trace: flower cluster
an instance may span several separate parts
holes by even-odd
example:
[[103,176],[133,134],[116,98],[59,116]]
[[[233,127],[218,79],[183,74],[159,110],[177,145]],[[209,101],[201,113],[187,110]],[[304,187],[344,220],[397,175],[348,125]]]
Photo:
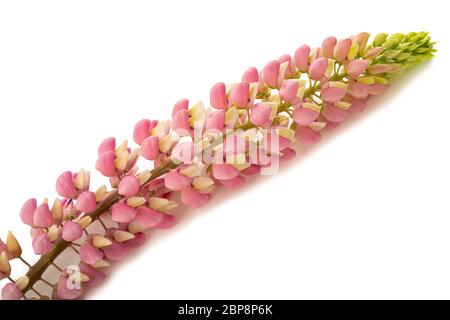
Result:
[[[21,257],[22,251],[15,237],[9,232],[6,244],[0,240],[0,279],[7,278],[11,281],[2,289],[2,298],[7,299],[31,298],[26,294],[33,292],[41,299],[78,299],[86,288],[96,286],[106,278],[103,269],[125,257],[131,248],[142,245],[149,229],[166,229],[173,226],[176,219],[171,210],[180,205],[196,208],[205,205],[218,187],[237,188],[245,184],[248,176],[260,173],[280,162],[295,158],[296,152],[292,146],[295,142],[306,145],[316,144],[321,138],[321,131],[335,128],[352,113],[363,111],[371,97],[384,93],[389,87],[392,78],[413,66],[432,57],[435,50],[428,34],[423,32],[404,34],[379,34],[370,42],[368,33],[364,32],[346,39],[326,38],[318,49],[303,45],[291,55],[286,54],[268,63],[260,70],[252,67],[245,71],[240,81],[229,85],[219,82],[210,89],[210,108],[201,102],[191,105],[187,99],[178,100],[172,108],[172,120],[162,121],[144,119],[136,123],[132,137],[138,147],[131,149],[126,141],[117,146],[115,138],[107,138],[99,145],[96,169],[110,181],[110,187],[103,186],[90,192],[90,173],[84,169],[74,173],[67,171],[60,175],[56,182],[56,190],[61,198],[55,199],[50,207],[47,199],[39,203],[35,198],[26,201],[20,212],[21,220],[31,227],[32,248],[42,258],[32,266]],[[66,249],[75,251],[79,259],[78,265],[61,268],[54,261]],[[19,258],[30,267],[27,274],[15,280],[11,278],[10,259]],[[59,271],[59,280],[53,285],[41,276],[51,264]],[[51,294],[46,296],[35,289],[34,284],[41,279],[50,286]],[[136,164],[140,157],[149,162],[149,170],[139,171]],[[97,221],[102,228],[94,230],[90,226]],[[103,219],[111,220],[114,226],[107,226]]]

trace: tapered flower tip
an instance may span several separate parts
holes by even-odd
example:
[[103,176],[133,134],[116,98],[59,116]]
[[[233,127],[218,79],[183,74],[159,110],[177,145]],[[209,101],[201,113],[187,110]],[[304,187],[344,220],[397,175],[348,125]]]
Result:
[[126,245],[113,241],[112,244],[104,248],[103,251],[107,259],[111,260],[112,261],[119,261],[126,257],[129,251],[128,247]]
[[280,162],[281,161],[285,162],[294,159],[296,155],[296,151],[294,149],[290,148],[285,148],[282,152],[282,154],[280,158]]
[[258,71],[255,67],[251,67],[245,71],[242,77],[242,80],[243,82],[254,83],[259,81],[259,76]]
[[66,171],[57,178],[56,185],[56,190],[59,195],[66,198],[73,199],[77,197],[78,193],[76,188],[75,185],[72,172],[68,171]]
[[109,151],[113,151],[114,153],[116,146],[116,139],[113,137],[108,137],[101,142],[98,148],[98,154],[99,156],[105,152]]
[[321,48],[322,48],[322,53],[324,57],[329,58],[333,58],[334,56],[334,51],[337,41],[337,40],[334,36],[330,36],[323,40]]
[[163,230],[172,228],[175,225],[176,221],[176,216],[174,215],[168,214],[164,214],[163,217],[162,221],[156,226],[157,229],[161,229]]
[[181,190],[181,199],[182,203],[192,208],[198,208],[206,204],[209,200],[209,195],[200,193],[198,192],[193,188],[189,186]]
[[67,275],[62,275],[57,282],[55,294],[58,299],[71,300],[73,300],[79,298],[83,292],[80,286],[80,283],[76,283],[76,281],[68,279]]
[[104,151],[99,157],[96,163],[96,169],[102,174],[107,177],[114,177],[116,174],[115,164],[115,160],[116,156],[114,151]]
[[96,269],[95,269],[88,265],[84,263],[80,263],[79,268],[80,266],[80,272],[83,274],[88,276],[89,280],[85,282],[83,282],[83,285],[90,288],[97,286],[103,282],[105,280],[106,276],[104,273]]
[[95,193],[88,191],[86,191],[81,193],[78,197],[76,202],[76,206],[77,210],[82,211],[80,212],[90,213],[94,211],[96,209],[97,205],[95,194]]
[[157,226],[163,219],[164,214],[162,213],[147,207],[142,206],[137,208],[137,213],[133,221],[129,224],[128,229],[130,232],[135,234],[146,230],[153,227]]
[[210,93],[210,102],[211,106],[217,109],[223,109],[227,108],[228,104],[226,92],[226,87],[224,83],[220,82],[219,82],[212,87]]
[[30,226],[34,224],[34,213],[37,207],[37,203],[36,199],[28,199],[23,205],[20,212],[20,217],[23,223],[30,225]]
[[288,63],[285,74],[284,76],[287,78],[294,76],[295,70],[292,57],[288,54],[283,54],[278,60],[281,64],[286,62]]
[[119,194],[127,197],[131,197],[136,195],[139,192],[140,188],[140,183],[139,179],[135,176],[126,176],[120,181],[118,189]]
[[310,47],[306,45],[303,45],[297,49],[294,55],[294,63],[297,68],[301,71],[304,72],[308,71],[309,65],[309,61]]
[[189,100],[187,99],[182,99],[178,101],[177,101],[173,107],[172,112],[172,116],[173,116],[179,112],[179,111],[184,110],[188,110],[189,106]]
[[339,101],[345,96],[346,92],[344,88],[338,87],[328,87],[321,90],[321,98],[324,100],[328,102],[334,103]]
[[261,169],[261,167],[255,164],[252,164],[247,168],[241,171],[241,173],[248,175],[255,175],[260,173]]
[[231,89],[229,95],[229,105],[231,106],[235,106],[239,108],[243,108],[247,107],[249,95],[249,83],[247,82],[242,82],[235,84]]
[[135,248],[141,246],[145,243],[146,238],[146,234],[142,232],[139,232],[135,234],[134,233],[135,237],[134,238],[123,242],[123,244],[130,248]]
[[207,119],[205,128],[208,130],[213,129],[221,131],[224,127],[225,121],[225,110],[218,110],[216,111],[211,113]]
[[81,238],[83,234],[83,229],[81,225],[77,223],[72,221],[67,221],[64,225],[62,229],[62,237],[65,241],[69,241],[70,242],[75,241]]
[[299,99],[298,95],[299,83],[297,80],[284,80],[280,89],[280,97],[285,101],[289,102],[293,104],[297,102]]
[[35,226],[44,228],[46,227],[50,227],[54,224],[54,220],[51,212],[47,203],[46,202],[37,207],[34,213],[33,221]]
[[15,283],[9,283],[5,285],[2,290],[2,300],[19,300],[22,298],[23,294],[21,290],[19,288]]
[[239,175],[232,179],[226,180],[220,180],[220,183],[225,187],[231,189],[236,189],[241,187],[245,184],[246,178]]
[[345,60],[352,45],[352,41],[350,38],[346,38],[338,41],[334,49],[334,57],[337,61],[342,63]]
[[369,85],[368,90],[369,94],[374,95],[379,95],[383,94],[389,89],[390,85],[388,84],[372,83],[374,84]]
[[299,106],[294,109],[293,113],[293,117],[296,123],[301,126],[306,126],[310,124],[318,118],[319,113],[315,111],[308,108],[304,108],[300,106]]
[[262,73],[262,79],[269,87],[274,88],[278,87],[278,83],[280,68],[280,63],[278,60],[274,60],[270,62],[263,68]]
[[354,81],[355,82],[350,82],[348,86],[348,91],[354,98],[359,99],[363,99],[367,97],[369,92],[368,85]]
[[117,222],[120,223],[130,223],[135,217],[137,213],[136,209],[126,204],[121,202],[122,203],[117,203],[113,205],[111,209],[112,213],[112,219]]
[[259,103],[254,105],[251,109],[250,118],[251,123],[252,123],[256,126],[262,127],[264,128],[268,127],[272,124],[273,120],[272,111],[273,110],[272,105],[267,104],[263,103]]
[[338,107],[333,104],[326,104],[322,111],[322,114],[325,118],[326,119],[331,122],[341,122],[347,118],[349,114],[349,112]]
[[[136,123],[136,124],[134,128],[133,135],[133,140],[139,145],[141,145],[142,141],[146,139],[149,135],[152,128],[150,128],[152,122],[148,119],[143,119]],[[108,150],[111,151],[113,150]]]
[[300,144],[309,145],[317,143],[321,138],[321,134],[318,132],[306,126],[299,126],[296,131],[296,136],[297,140]]
[[190,179],[184,175],[175,170],[168,173],[167,173],[164,179],[165,186],[169,189],[175,191],[179,191],[186,187],[190,184]]
[[180,110],[175,114],[173,115],[171,125],[172,130],[176,133],[181,136],[186,136],[190,134],[189,118],[189,114],[188,110],[182,109],[184,110]]
[[52,243],[47,234],[46,233],[42,233],[34,238],[32,242],[32,246],[34,251],[36,255],[44,255],[48,253],[52,248]]
[[349,109],[348,109],[350,112],[357,113],[364,111],[367,106],[367,99],[356,99],[351,96],[347,95],[344,99],[345,102],[351,103],[351,105]]
[[354,78],[359,76],[364,72],[365,72],[369,64],[370,63],[366,60],[354,60],[350,62],[345,66],[346,71],[349,76]]
[[90,265],[94,264],[99,261],[103,259],[103,255],[102,251],[96,248],[90,243],[86,241],[81,246],[79,251],[81,260],[83,262]]
[[158,158],[159,150],[159,137],[155,136],[150,136],[143,141],[141,145],[141,155],[148,160],[155,160]]
[[213,164],[212,166],[212,170],[214,178],[220,180],[229,180],[234,178],[239,175],[239,170],[235,167],[233,165],[225,164]]
[[6,251],[6,246],[4,242],[0,239],[0,255],[1,253],[1,252]]
[[318,80],[324,75],[328,65],[328,59],[326,58],[318,58],[312,62],[310,67],[309,70],[309,74],[310,78],[314,80]]

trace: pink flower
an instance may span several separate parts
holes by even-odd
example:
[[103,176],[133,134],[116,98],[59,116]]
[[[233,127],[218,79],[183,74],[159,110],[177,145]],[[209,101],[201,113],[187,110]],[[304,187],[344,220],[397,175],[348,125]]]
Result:
[[366,60],[352,60],[354,61],[350,61],[345,67],[346,70],[348,75],[351,77],[357,77],[361,75],[367,69],[369,62]]
[[69,280],[67,275],[63,274],[58,280],[55,293],[57,298],[62,299],[68,300],[72,300],[76,299],[81,296],[83,292],[81,288],[79,283],[75,283],[75,281]]
[[34,217],[33,219],[34,225],[40,227],[44,228],[46,227],[50,227],[54,224],[54,220],[51,212],[48,206],[48,203],[44,203],[39,206],[38,206],[34,212]]
[[37,207],[37,203],[36,199],[29,199],[29,200],[25,202],[21,209],[20,213],[20,217],[24,224],[30,225],[30,226],[34,224],[34,213]]
[[64,224],[62,231],[62,237],[65,241],[69,241],[70,242],[75,241],[81,238],[83,234],[83,229],[80,224],[77,223],[72,221],[69,221]]
[[209,195],[200,193],[196,191],[196,190],[189,186],[181,190],[181,199],[182,203],[192,208],[198,208],[206,204],[209,200]]
[[9,283],[5,285],[2,290],[2,300],[19,300],[22,298],[23,294],[21,290],[19,289],[15,283]]
[[271,105],[263,103],[259,103],[254,105],[251,109],[250,118],[251,123],[252,123],[257,126],[259,126],[265,128],[269,127],[272,124],[274,117],[272,110],[273,109]]
[[322,90],[321,95],[322,99],[328,102],[334,103],[339,101],[345,96],[346,92],[344,88],[336,87],[328,87],[323,89]]
[[32,246],[36,255],[44,255],[51,251],[53,245],[48,236],[46,233],[42,233],[34,238],[32,242]]
[[335,60],[341,63],[345,60],[352,45],[352,40],[348,38],[347,39],[339,40],[336,45],[334,51],[334,56]]
[[135,217],[137,213],[137,211],[135,208],[131,207],[126,204],[122,202],[113,205],[111,209],[112,213],[112,219],[117,222],[120,223],[128,223],[132,221]]
[[110,151],[114,152],[116,147],[116,139],[113,137],[108,137],[102,141],[98,148],[98,154],[99,156],[104,153]]
[[328,103],[323,109],[322,111],[322,115],[329,121],[334,122],[341,122],[347,118],[349,113],[349,112],[338,107],[337,107],[333,104]]
[[300,84],[298,80],[284,80],[280,89],[280,97],[285,101],[294,104],[300,99],[304,96],[302,92],[300,96],[298,94]]
[[189,116],[188,110],[182,109],[184,110],[180,110],[175,114],[173,115],[171,125],[172,130],[176,133],[181,136],[186,136],[190,135]]
[[355,82],[350,82],[348,86],[348,91],[354,98],[359,99],[363,99],[367,97],[369,89],[368,90],[368,85],[354,81]]
[[259,81],[259,76],[258,71],[255,67],[251,67],[245,71],[242,77],[242,82],[254,83]]
[[236,189],[242,187],[245,183],[246,179],[243,177],[239,175],[229,180],[220,180],[220,183],[225,187],[231,189]]
[[233,166],[228,164],[213,164],[212,167],[213,174],[214,178],[218,179],[219,180],[229,180],[234,178],[239,175],[239,170]]
[[56,190],[59,195],[63,197],[71,199],[74,199],[78,196],[78,192],[75,186],[75,185],[72,172],[68,171],[65,172],[59,176],[56,182]]
[[103,259],[103,255],[102,251],[94,247],[90,242],[86,241],[81,245],[81,246],[79,251],[81,260],[83,262],[90,265],[94,264],[99,261]]
[[312,62],[310,67],[309,70],[309,74],[310,78],[314,80],[318,80],[323,77],[328,65],[328,59],[326,58],[318,58]]
[[294,63],[297,68],[301,71],[303,72],[307,72],[309,67],[309,61],[310,47],[306,45],[302,46],[296,50],[294,57]]
[[89,281],[83,282],[83,285],[90,288],[95,287],[102,283],[105,280],[106,276],[104,273],[96,269],[95,269],[88,265],[84,263],[80,263],[79,268],[80,266],[80,272],[88,276],[89,277]]
[[179,191],[186,187],[190,184],[190,179],[182,174],[175,170],[173,170],[166,174],[164,178],[164,182],[166,187],[171,190],[175,191]]
[[249,83],[247,82],[242,82],[237,84],[236,84],[231,88],[229,96],[229,105],[231,106],[235,106],[239,108],[246,108],[248,103],[249,93]]
[[301,107],[296,107],[294,110],[293,115],[295,122],[301,126],[306,126],[316,120],[319,114],[319,113],[310,109]]
[[95,195],[93,192],[85,191],[79,195],[77,199],[76,206],[77,210],[82,211],[80,212],[90,213],[94,211],[97,207],[97,204]]
[[128,255],[129,250],[127,246],[123,244],[113,241],[112,240],[112,244],[102,249],[107,259],[113,261],[117,261],[121,260]]
[[156,226],[160,224],[164,218],[164,214],[150,208],[143,206],[137,208],[137,213],[133,221],[129,224],[128,229],[131,232],[135,234]]
[[226,87],[224,83],[220,82],[219,82],[211,88],[210,97],[210,105],[217,109],[223,109],[227,108],[228,104],[226,93]]
[[280,67],[280,63],[278,60],[274,60],[270,62],[263,68],[262,73],[262,79],[269,87],[274,88],[278,87],[278,82]]
[[119,194],[127,197],[131,197],[136,195],[139,192],[140,188],[140,182],[138,178],[134,176],[126,176],[120,181],[118,189]]
[[287,62],[288,64],[284,77],[286,78],[290,78],[294,76],[295,72],[295,68],[293,64],[293,61],[290,55],[286,54],[284,54],[277,60],[281,63],[280,64]]
[[[133,136],[133,140],[139,145],[150,135],[150,131],[156,126],[158,122],[156,121],[152,121],[148,119],[143,119],[136,123],[136,124],[134,128]],[[114,151],[115,145],[114,143],[114,148],[108,148],[108,151]]]
[[108,177],[113,177],[116,175],[115,160],[116,156],[114,151],[106,151],[102,153],[101,153],[96,163],[96,169],[105,176]]
[[327,58],[334,58],[334,51],[337,41],[337,39],[333,36],[329,37],[327,37],[322,43],[322,52],[324,57]]
[[141,155],[148,160],[155,160],[158,158],[159,152],[159,138],[156,136],[150,136],[143,141],[141,145]]
[[296,131],[296,135],[297,141],[301,144],[309,145],[317,143],[321,138],[321,134],[306,126],[299,126]]
[[225,110],[219,110],[212,112],[209,116],[206,122],[205,129],[208,130],[214,129],[215,130],[222,131],[224,127],[225,115]]

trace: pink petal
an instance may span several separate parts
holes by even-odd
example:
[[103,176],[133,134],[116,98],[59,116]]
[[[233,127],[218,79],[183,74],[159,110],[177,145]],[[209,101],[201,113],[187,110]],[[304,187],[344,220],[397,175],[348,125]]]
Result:
[[280,96],[284,101],[292,103],[296,103],[299,99],[297,96],[298,88],[299,84],[298,81],[294,80],[284,80],[280,89]]
[[287,62],[288,62],[288,64],[285,75],[285,78],[290,78],[294,76],[295,72],[295,68],[294,68],[291,56],[287,54],[283,54],[278,60],[280,63],[281,64]]
[[150,136],[142,142],[141,149],[141,155],[148,160],[155,160],[158,158],[159,152],[159,138],[156,136]]
[[304,72],[308,71],[309,65],[309,61],[310,47],[306,45],[302,46],[296,50],[294,57],[294,63],[297,68],[301,71]]
[[162,221],[155,227],[158,229],[168,229],[173,227],[176,222],[176,216],[168,214],[164,214],[163,217]]
[[56,295],[59,299],[72,300],[76,299],[81,296],[83,292],[81,288],[78,286],[81,284],[77,284],[68,279],[67,276],[61,276],[58,281],[57,284],[56,291]]
[[369,62],[366,60],[354,60],[350,62],[345,66],[345,67],[347,74],[351,77],[357,77],[364,73],[368,66]]
[[150,130],[151,121],[148,119],[143,119],[136,123],[136,124],[134,128],[133,137],[134,141],[139,145],[148,137],[150,133],[151,128]]
[[111,151],[104,151],[99,157],[99,158],[96,163],[96,169],[102,174],[107,177],[113,177],[116,175],[115,162],[115,152]]
[[226,93],[226,87],[224,83],[220,82],[219,82],[211,88],[210,95],[210,102],[211,106],[217,109],[224,109],[228,107],[228,103]]
[[129,248],[134,248],[143,245],[146,239],[146,234],[142,232],[139,232],[133,235],[136,236],[132,239],[128,240],[122,243],[125,245]]
[[114,137],[111,137],[104,139],[101,143],[98,148],[98,154],[99,156],[105,152],[110,151],[114,152],[115,150],[116,140]]
[[375,58],[384,51],[385,48],[383,47],[375,47],[366,52],[365,59],[373,59]]
[[209,200],[209,196],[206,194],[202,194],[198,192],[194,189],[189,186],[181,190],[181,199],[182,203],[192,208],[198,208],[206,204]]
[[136,195],[140,190],[140,183],[139,179],[135,176],[126,176],[121,180],[119,184],[118,189],[119,194],[127,197],[131,197]]
[[249,93],[249,83],[247,82],[243,82],[236,84],[231,88],[229,96],[229,104],[230,106],[234,105],[240,108],[244,108],[246,107],[248,103]]
[[333,58],[334,56],[334,49],[336,45],[337,41],[337,39],[333,36],[326,38],[322,43],[322,52],[324,57],[329,58]]
[[216,111],[211,113],[208,118],[205,126],[206,130],[214,129],[217,130],[222,131],[224,127],[225,115],[225,110],[218,110]]
[[262,79],[269,87],[274,88],[278,87],[278,81],[280,65],[280,61],[274,60],[270,62],[263,68],[262,73]]
[[293,112],[293,115],[295,122],[301,126],[306,126],[316,120],[319,114],[319,113],[310,109],[301,107],[296,107]]
[[226,180],[219,180],[220,183],[225,187],[231,189],[235,189],[239,188],[245,184],[246,179],[243,177],[239,175],[232,179]]
[[147,207],[142,206],[137,208],[137,214],[135,218],[130,224],[131,225],[135,225],[139,227],[143,231],[156,226],[163,220],[164,216],[164,214],[162,213]]
[[126,257],[129,251],[128,247],[120,243],[113,241],[112,244],[102,249],[107,259],[114,261],[118,261],[124,259],[122,258]]
[[43,228],[47,227],[51,227],[54,223],[54,220],[51,212],[49,208],[47,203],[44,203],[39,206],[36,209],[34,213],[34,225]]
[[73,199],[77,197],[78,193],[74,183],[73,176],[72,172],[68,171],[65,172],[59,176],[56,182],[56,190],[59,195],[66,198]]
[[51,251],[52,247],[52,243],[46,233],[42,233],[34,238],[32,242],[32,246],[35,254],[38,255],[44,255]]
[[88,242],[84,242],[81,246],[79,251],[81,260],[83,262],[90,265],[94,264],[99,261],[103,259],[103,255],[102,251],[96,248]]
[[34,224],[34,213],[37,207],[37,203],[36,199],[28,199],[23,205],[20,212],[20,217],[23,223],[30,225],[30,226]]
[[342,63],[345,60],[352,45],[352,40],[348,38],[347,39],[339,40],[336,45],[334,50],[334,54],[335,60]]
[[88,265],[84,263],[80,263],[80,272],[88,276],[90,281],[84,282],[83,281],[83,285],[90,288],[97,286],[105,280],[106,276],[104,273],[96,269],[95,269]]
[[270,118],[272,111],[272,106],[263,103],[259,103],[254,105],[251,109],[250,118],[251,123],[252,123],[257,126],[263,127],[267,127],[271,125],[273,119]]
[[334,87],[328,87],[321,90],[321,96],[325,101],[333,103],[339,101],[345,96],[346,92],[344,88]]
[[62,237],[65,241],[69,241],[70,242],[75,241],[81,238],[83,234],[83,229],[81,225],[77,223],[72,221],[67,221],[64,225],[62,229]]
[[250,68],[246,70],[242,77],[242,81],[245,82],[252,83],[257,82],[259,81],[259,77],[258,70],[254,67],[250,67]]
[[362,100],[356,99],[349,95],[347,95],[344,99],[345,102],[347,102],[351,103],[351,105],[349,109],[348,109],[350,112],[357,113],[364,111],[367,106],[367,102],[366,100]]
[[261,167],[255,164],[252,164],[251,166],[241,171],[241,173],[248,175],[255,175],[260,173],[261,169]]
[[386,92],[389,88],[389,84],[386,84],[374,83],[370,85],[369,84],[368,90],[369,94],[374,95],[380,95]]
[[348,86],[348,92],[354,97],[358,99],[363,99],[367,97],[369,89],[368,90],[368,85],[361,83],[354,81],[356,82],[350,82]]
[[168,173],[167,173],[164,179],[165,186],[169,189],[175,191],[179,191],[184,188],[190,184],[190,179],[182,174],[175,170]]
[[328,65],[328,59],[326,58],[318,58],[312,62],[310,67],[309,70],[309,74],[311,79],[315,80],[319,80],[324,74]]
[[112,219],[117,222],[122,223],[128,223],[132,221],[135,217],[137,213],[136,209],[124,203],[120,202],[113,205],[111,209],[112,215]]
[[2,295],[1,293],[2,300],[19,300],[21,299],[23,295],[21,290],[19,289],[15,283],[8,283],[3,287],[2,291]]
[[184,110],[188,110],[189,104],[189,100],[187,99],[181,99],[175,104],[172,110],[172,116],[173,116],[179,112],[179,111]]
[[349,112],[338,107],[332,104],[326,104],[326,105],[322,110],[322,114],[328,121],[335,122],[341,122],[347,118],[349,114]]
[[299,143],[302,144],[309,145],[317,143],[321,138],[321,134],[318,132],[308,127],[304,126],[299,126],[296,131],[296,137]]
[[234,178],[239,175],[239,170],[235,167],[231,165],[227,164],[213,164],[212,167],[213,177],[219,180],[229,180]]
[[280,161],[284,161],[283,162],[291,160],[296,157],[296,152],[294,149],[290,148],[287,148],[282,151],[282,156],[280,157]]
[[79,195],[76,202],[76,206],[77,210],[82,211],[80,212],[90,213],[94,211],[97,207],[97,204],[95,195],[93,192],[85,191]]
[[189,116],[188,110],[179,110],[172,118],[171,127],[174,132],[181,136],[186,136],[190,135]]

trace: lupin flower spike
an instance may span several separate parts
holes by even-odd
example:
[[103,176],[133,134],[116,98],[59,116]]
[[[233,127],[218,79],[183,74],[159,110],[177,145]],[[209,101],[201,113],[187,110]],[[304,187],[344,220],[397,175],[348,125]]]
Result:
[[[41,259],[31,265],[23,259],[21,246],[12,233],[8,233],[6,244],[0,240],[0,279],[10,280],[2,289],[2,299],[79,299],[86,290],[99,284],[106,278],[103,269],[126,257],[130,249],[144,244],[147,230],[171,228],[177,219],[171,210],[180,205],[196,208],[205,205],[220,186],[233,189],[243,186],[250,175],[269,174],[277,164],[295,157],[294,142],[306,145],[315,144],[321,139],[322,131],[335,128],[351,114],[363,111],[371,97],[385,93],[395,76],[433,57],[433,43],[426,32],[413,32],[406,34],[378,34],[370,42],[368,33],[364,32],[345,39],[326,38],[317,49],[302,44],[291,56],[287,54],[266,64],[260,72],[254,66],[245,71],[239,82],[229,85],[219,82],[212,87],[210,93],[210,109],[201,102],[193,104],[186,99],[179,100],[173,107],[171,121],[141,120],[134,127],[133,140],[140,147],[132,148],[127,141],[117,144],[115,138],[107,138],[100,144],[95,168],[109,179],[111,187],[102,186],[94,190],[90,190],[90,173],[83,169],[75,173],[67,170],[56,179],[56,191],[60,197],[51,202],[32,199],[26,201],[20,211],[20,219],[31,228],[32,248]],[[79,265],[61,267],[55,261],[67,249],[78,255]],[[30,268],[26,274],[13,279],[10,260],[18,258]],[[51,265],[58,274],[58,280],[52,284],[42,276]],[[152,162],[151,169],[139,171],[136,164],[140,156]],[[39,281],[49,286],[44,294],[34,286]],[[113,227],[104,222],[105,217],[113,221]],[[178,192],[181,197],[173,198]]]

